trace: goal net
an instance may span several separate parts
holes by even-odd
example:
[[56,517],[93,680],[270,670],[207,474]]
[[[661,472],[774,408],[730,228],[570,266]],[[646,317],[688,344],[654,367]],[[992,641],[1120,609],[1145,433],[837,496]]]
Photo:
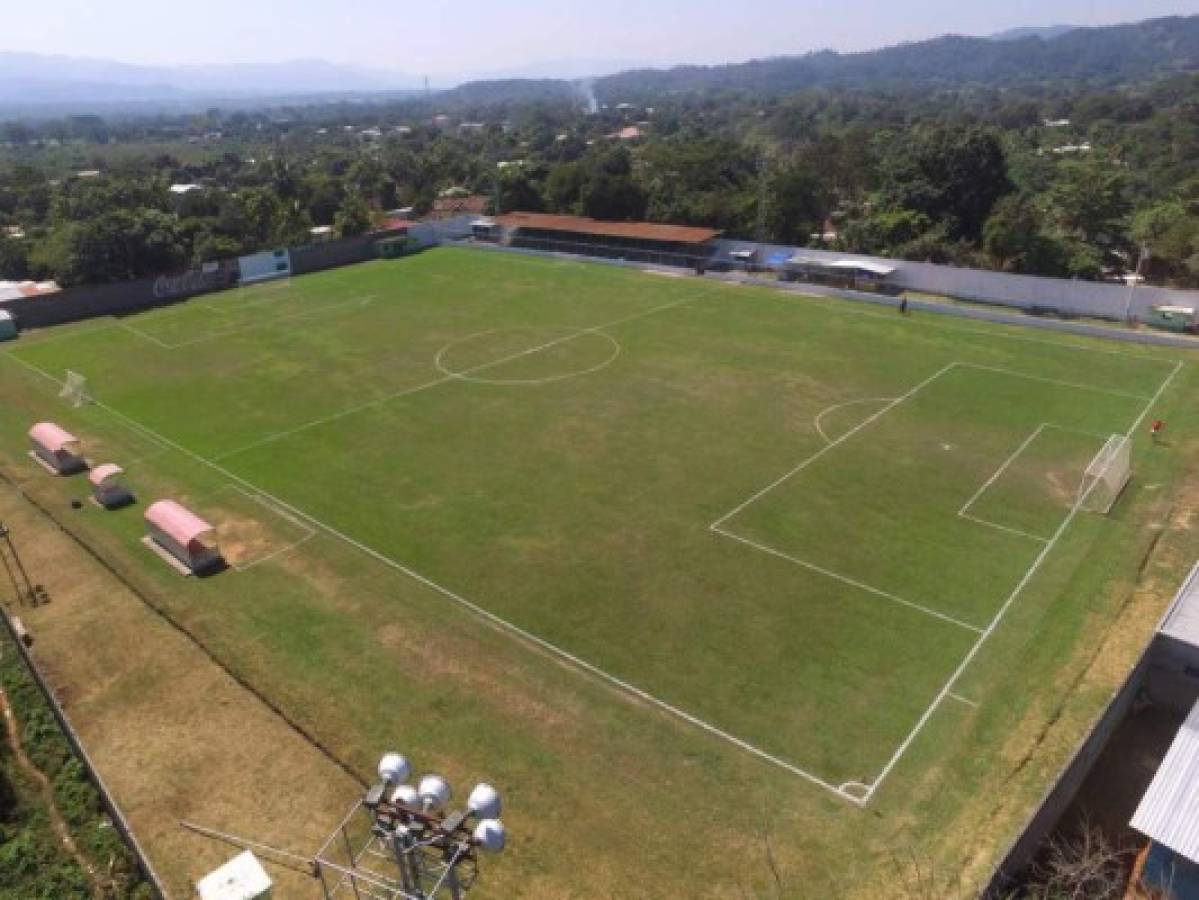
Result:
[[91,399],[87,391],[87,385],[85,376],[75,372],[68,370],[61,390],[58,396],[64,399],[74,407],[81,407]]
[[1103,514],[1110,511],[1128,482],[1131,474],[1130,461],[1131,440],[1125,435],[1113,434],[1092,460],[1085,471],[1080,490],[1080,504],[1082,509]]

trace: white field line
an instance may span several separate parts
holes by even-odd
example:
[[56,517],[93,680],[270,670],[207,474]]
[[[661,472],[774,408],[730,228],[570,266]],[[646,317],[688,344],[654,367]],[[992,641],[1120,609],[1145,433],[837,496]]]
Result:
[[109,321],[103,324],[89,328],[71,330],[65,333],[56,334],[52,333],[43,337],[39,336],[44,332],[58,326],[50,326],[33,330],[30,334],[22,333],[21,340],[11,347],[13,351],[23,347],[33,348],[52,343],[75,339],[119,328],[119,322]]
[[472,375],[567,342],[589,333],[600,333],[605,329],[654,314],[660,311],[691,302],[699,298],[687,298],[666,304],[626,317],[598,325],[573,331],[569,334],[544,343],[471,368],[445,375],[350,407],[333,414],[311,420],[296,426],[266,435],[248,444],[211,457],[211,462],[219,462],[248,451],[262,446],[390,402],[453,381],[466,381]]
[[[1023,334],[1010,334],[1002,329],[1028,328],[1023,325],[1013,323],[987,322],[996,331],[958,326],[945,321],[942,315],[898,317],[894,312],[876,311],[840,298],[780,289],[768,283],[756,284],[741,282],[720,282],[730,288],[747,287],[759,288],[765,296],[783,302],[802,304],[836,314],[881,319],[890,322],[908,322],[910,327],[924,327],[991,338],[998,338],[1088,353],[1099,353],[1170,365],[1172,360],[1144,353],[1136,353],[1104,347],[1092,347],[1081,344],[1030,337]],[[1103,335],[1078,335],[1083,340],[1104,339]]]
[[233,564],[234,571],[243,572],[285,553],[297,548],[316,536],[318,532],[312,527],[281,508],[277,507],[258,494],[250,492],[236,484],[230,483],[223,486],[215,492],[214,496],[229,490],[236,491],[269,511],[276,516],[290,523],[305,532],[304,536],[268,553],[258,557],[247,563]]
[[336,309],[368,305],[377,299],[377,295],[366,295],[282,316],[278,316],[266,321],[258,321],[230,328],[221,329],[187,341],[168,343],[123,321],[116,323],[117,327],[130,332],[164,349],[179,349],[196,345],[232,335],[275,326],[282,322],[287,322],[316,315]]
[[1006,375],[1023,379],[1081,390],[1138,400],[1148,400],[1148,396],[1103,388],[1076,382],[1066,381],[999,367],[972,363],[962,363],[965,367]]
[[979,517],[969,513],[959,512],[957,515],[962,518],[987,527],[1043,543],[1050,539],[1017,528],[999,523]]
[[[540,378],[512,379],[480,378],[451,369],[444,362],[444,355],[453,348],[479,337],[505,331],[510,329],[489,329],[455,340],[441,348],[434,357],[434,366],[448,377],[470,382],[503,386],[538,386],[594,373],[612,364],[620,354],[622,350],[621,346],[612,336],[600,331],[593,332],[606,339],[611,345],[612,349],[609,356],[599,363],[587,368]],[[578,334],[571,334],[570,338],[578,337]],[[520,351],[523,355],[529,351]]]
[[[140,440],[149,442],[154,445],[153,449],[131,458],[120,460],[124,466],[134,465],[165,453],[170,448],[155,436],[147,433],[139,427],[133,427],[123,422],[117,423],[137,435]],[[61,387],[63,382],[13,353],[6,353],[6,357],[26,368],[30,371],[48,380],[55,385]],[[94,398],[90,398],[89,403],[102,408],[101,404],[97,403]]]
[[[921,716],[872,783],[863,802],[868,802],[900,761],[944,699],[949,695],[956,683],[1003,620],[1012,605],[1032,579],[1076,516],[1088,494],[1083,494],[1075,502],[1068,514],[1034,560],[986,628]],[[1153,395],[1147,399],[1139,414],[1127,431],[1126,436],[1131,437],[1183,366],[1180,360],[1159,385]]]
[[956,514],[960,517],[982,525],[1041,542],[1047,542],[1049,538],[986,519],[968,512],[970,508],[1003,474],[1018,457],[1048,428],[1088,437],[1098,440],[1107,440],[1098,435],[1085,431],[1043,422],[1034,430],[962,506]]
[[793,477],[801,471],[899,405],[914,396],[924,388],[961,364],[955,361],[946,365],[919,383],[902,395],[892,400],[879,410],[835,440],[830,442],[775,480],[758,491],[710,524],[710,528],[715,531],[725,522],[732,518],[756,501]]
[[829,406],[816,415],[813,421],[815,429],[823,440],[827,443],[833,442],[823,430],[821,423],[825,416],[837,410],[851,406],[872,403],[886,403],[897,399],[893,397],[880,397],[876,398],[863,398],[843,402]]
[[[213,461],[199,455],[110,406],[97,401],[96,405],[198,463],[220,474],[231,482],[257,494],[315,528],[337,538],[367,556],[403,574],[466,609],[498,630],[508,633],[561,659],[601,681],[748,753],[828,791],[855,805],[864,806],[865,799],[845,791],[813,774],[665,701],[489,611],[416,571],[261,488]],[[49,373],[21,360],[44,377],[61,386],[61,382]],[[687,301],[667,305],[674,306]]]
[[1047,423],[1040,423],[1003,462],[995,471],[962,506],[958,511],[958,516],[964,516],[972,505],[998,480],[1009,467],[1045,429]]
[[976,701],[970,700],[954,692],[948,692],[946,696],[950,699],[957,701],[973,708],[977,708],[980,704]]
[[883,590],[824,568],[727,530],[719,526],[712,526],[711,531],[758,550],[785,560],[856,588],[975,633],[982,634],[981,628],[929,607],[907,600]]

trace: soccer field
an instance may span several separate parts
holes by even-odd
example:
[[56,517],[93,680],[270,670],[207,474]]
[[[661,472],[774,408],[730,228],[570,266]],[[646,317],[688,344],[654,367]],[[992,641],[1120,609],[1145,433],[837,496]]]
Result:
[[[1044,628],[1056,648],[1071,649],[1061,623],[1078,623],[1078,571],[1088,559],[1119,556],[1137,527],[1126,510],[1138,501],[1146,419],[1176,394],[1182,354],[925,316],[685,277],[669,278],[607,266],[442,248],[400,261],[379,262],[201,298],[174,307],[29,335],[3,353],[10,403],[0,418],[8,447],[18,445],[29,416],[58,420],[80,434],[92,459],[125,464],[142,500],[178,496],[216,525],[234,568],[175,588],[166,573],[148,575],[190,603],[233,591],[238,604],[215,629],[232,656],[263,634],[295,643],[291,664],[332,678],[345,661],[317,622],[266,598],[296,581],[318,582],[306,560],[387,570],[420,590],[425,612],[453,632],[467,616],[499,632],[510,653],[551,658],[562,681],[601,686],[610,703],[634,698],[633,716],[667,719],[689,749],[653,742],[665,765],[684,764],[694,752],[737,755],[762,772],[849,808],[904,802],[909,782],[954,765],[946,753],[974,753],[973,744],[944,738],[990,705],[1013,707],[1009,668]],[[1086,511],[1079,503],[1086,468],[1112,434],[1136,437],[1133,484],[1110,517]],[[97,523],[138,567],[161,566],[137,544],[141,514],[128,510]],[[67,369],[85,375],[95,403],[74,411],[53,396]],[[316,605],[312,616],[348,617],[382,597]],[[1002,740],[994,721],[981,744]]]

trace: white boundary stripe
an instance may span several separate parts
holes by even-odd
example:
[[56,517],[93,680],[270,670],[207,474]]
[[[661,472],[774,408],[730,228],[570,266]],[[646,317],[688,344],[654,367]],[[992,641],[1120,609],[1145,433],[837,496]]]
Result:
[[995,471],[962,506],[958,512],[958,516],[965,516],[968,510],[1007,469],[1045,429],[1047,423],[1040,423],[1003,462]]
[[[110,406],[98,401],[94,404],[184,455],[222,475],[231,482],[258,494],[317,529],[335,537],[373,559],[405,575],[466,609],[494,627],[542,649],[598,679],[678,719],[832,793],[853,804],[863,806],[867,799],[844,790],[807,771],[665,701],[487,610],[394,559],[353,538],[210,460],[199,455]],[[62,383],[51,374],[23,360],[16,360],[58,385]],[[680,305],[696,298],[690,298],[655,309]]]
[[877,398],[864,398],[846,401],[829,406],[816,415],[813,421],[814,426],[820,437],[828,443],[832,442],[823,429],[821,424],[824,417],[833,412],[843,408],[870,403],[885,403],[895,401],[895,397],[879,397]]
[[[479,337],[511,330],[519,330],[519,326],[514,329],[489,329],[456,340],[442,347],[434,357],[434,366],[448,377],[476,383],[503,386],[536,386],[587,375],[602,369],[613,363],[622,351],[622,347],[611,335],[591,329],[587,332],[600,335],[611,344],[612,349],[609,355],[602,361],[589,367],[577,370],[539,378],[511,379],[503,379],[481,378],[459,372],[447,366],[444,361],[445,354],[453,348]],[[582,336],[574,333],[571,338]],[[523,356],[530,351],[522,351]]]
[[278,316],[266,321],[258,321],[235,327],[217,330],[191,340],[174,343],[168,343],[123,321],[116,322],[116,326],[164,349],[179,349],[196,345],[232,335],[272,327],[281,323],[311,316],[337,309],[368,305],[377,299],[377,295],[367,295],[282,316]]
[[468,381],[468,376],[487,370],[575,339],[585,334],[600,332],[604,329],[651,315],[660,311],[695,301],[699,297],[690,297],[652,308],[627,317],[576,331],[564,336],[483,364],[421,383],[304,423],[267,435],[241,447],[211,457],[210,462],[219,462],[248,451],[262,446],[390,402],[453,381]]
[[1097,440],[1104,440],[1094,433],[1046,422],[1042,422],[1034,430],[962,506],[958,512],[958,516],[985,526],[1041,542],[1047,542],[1049,538],[983,518],[968,512],[970,508],[1002,475],[1017,458],[1047,429],[1051,429],[1087,437]]
[[1023,379],[1062,386],[1070,388],[1138,400],[1149,400],[1147,396],[1098,387],[1091,385],[1051,378],[999,367],[972,363],[963,363],[962,365],[974,369],[1006,375]]
[[883,590],[816,565],[717,526],[712,526],[711,530],[718,534],[836,580],[930,616],[978,634],[982,633],[983,629],[926,606],[907,600]]
[[950,699],[957,701],[971,707],[976,708],[979,706],[978,701],[970,700],[954,692],[947,692],[946,696]]
[[984,526],[1043,543],[1048,541],[1048,538],[1019,529],[979,517],[969,513],[958,512],[957,516]]
[[246,571],[297,548],[317,535],[316,529],[266,500],[259,494],[250,492],[236,484],[230,483],[223,486],[215,492],[214,496],[229,490],[237,492],[305,532],[304,536],[268,553],[253,559],[252,561],[238,564],[232,564],[233,569],[238,572]]
[[[958,326],[945,321],[942,316],[899,317],[893,312],[882,312],[860,306],[834,295],[807,294],[799,290],[784,290],[768,282],[760,284],[740,282],[720,282],[729,288],[749,287],[758,289],[763,295],[779,301],[824,310],[832,313],[881,319],[894,323],[909,323],[907,327],[924,327],[964,334],[1011,340],[1088,353],[1101,353],[1168,365],[1172,364],[1173,360],[1145,353],[1137,353],[1105,347],[1092,347],[1084,344],[1050,340],[1009,333],[1008,329],[1030,329],[1026,324],[983,321],[996,331]],[[1102,335],[1076,335],[1081,341],[1112,340]],[[743,298],[747,298],[747,292],[739,292]],[[1176,352],[1187,348],[1170,348]]]
[[[563,659],[595,677],[751,754],[776,765],[859,806],[865,806],[906,752],[924,726],[1001,621],[1010,607],[1071,523],[1085,497],[1080,498],[974,645],[892,756],[864,793],[848,791],[737,737],[664,701],[488,611],[395,560],[354,539],[213,462],[204,458],[108,405],[98,401],[94,404],[188,457],[263,496],[317,528],[338,538],[368,556],[408,576],[474,613],[485,621]],[[1128,431],[1129,436],[1139,427],[1153,406],[1184,365],[1179,360],[1158,387]],[[816,454],[821,455],[954,366],[950,364]],[[60,386],[61,380],[10,353],[13,359]],[[772,484],[743,504],[742,508],[777,485]],[[793,475],[797,469],[778,479],[780,483]],[[723,518],[710,526],[714,531]]]
[[[941,703],[945,699],[991,635],[1003,620],[1012,605],[1039,569],[1062,535],[1073,521],[1086,498],[1084,494],[1078,498],[1054,534],[1039,553],[974,645],[918,720],[912,729],[874,780],[865,799],[866,803],[873,796],[905,754]],[[1152,396],[1148,398],[1141,411],[1126,433],[1130,437],[1140,426],[1149,412],[1184,365],[1180,360],[1160,384]]]
[[956,367],[961,364],[955,361],[944,366],[899,397],[895,398],[834,441],[830,442],[775,480],[711,523],[709,527],[714,531],[753,503],[790,479],[826,454],[923,389]]

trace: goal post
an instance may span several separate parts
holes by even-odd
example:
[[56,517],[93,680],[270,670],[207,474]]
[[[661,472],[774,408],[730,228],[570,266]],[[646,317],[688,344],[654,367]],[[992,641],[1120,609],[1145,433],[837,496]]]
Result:
[[1080,505],[1082,509],[1103,514],[1109,513],[1131,478],[1131,440],[1127,435],[1112,434],[1086,468],[1080,489]]
[[67,370],[63,385],[58,396],[68,402],[72,407],[80,407],[89,402],[91,398],[87,391],[87,384],[86,377],[81,374]]

